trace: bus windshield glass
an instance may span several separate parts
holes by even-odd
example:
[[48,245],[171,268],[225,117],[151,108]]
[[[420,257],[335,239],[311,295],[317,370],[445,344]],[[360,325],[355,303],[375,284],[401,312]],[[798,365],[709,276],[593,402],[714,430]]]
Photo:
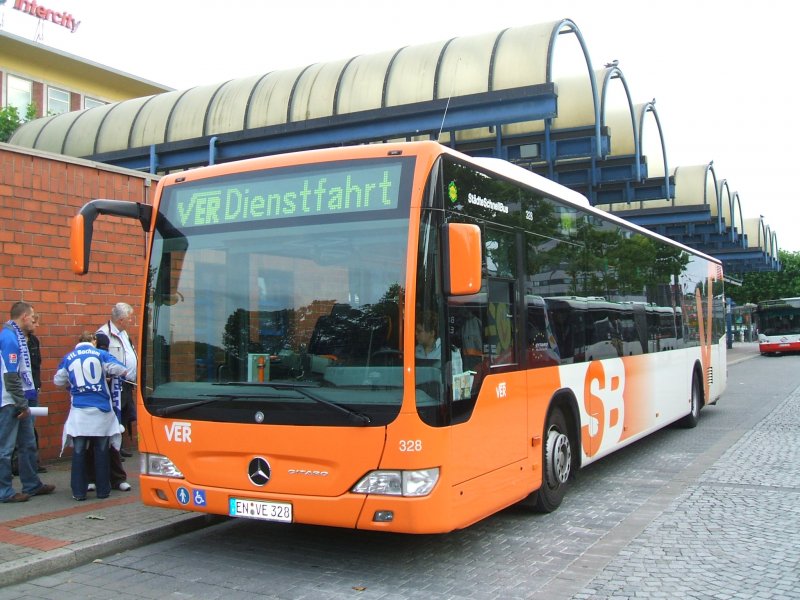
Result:
[[148,272],[148,297],[142,354],[145,365],[144,407],[153,414],[212,421],[314,425],[379,425],[388,423],[398,414],[402,399],[401,309],[404,293],[413,158],[398,158],[325,163],[240,173],[164,186]]
[[800,298],[788,298],[761,302],[758,306],[757,315],[760,332],[766,336],[800,335]]

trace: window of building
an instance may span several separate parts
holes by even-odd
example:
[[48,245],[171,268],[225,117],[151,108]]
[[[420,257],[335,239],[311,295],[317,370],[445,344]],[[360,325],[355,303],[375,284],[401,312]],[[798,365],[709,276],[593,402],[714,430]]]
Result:
[[6,105],[16,107],[20,117],[24,118],[27,112],[27,108],[32,102],[32,82],[12,75],[7,75],[7,98]]
[[100,100],[88,97],[84,97],[84,108],[89,109],[87,108],[92,108],[105,105],[106,103]]
[[69,112],[70,108],[70,95],[68,91],[48,86],[47,99],[47,115],[55,115]]

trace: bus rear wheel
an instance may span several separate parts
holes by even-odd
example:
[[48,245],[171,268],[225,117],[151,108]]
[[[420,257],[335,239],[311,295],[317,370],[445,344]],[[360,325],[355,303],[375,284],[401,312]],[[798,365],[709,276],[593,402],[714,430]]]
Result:
[[543,442],[543,475],[541,488],[535,493],[534,509],[538,511],[547,513],[552,512],[559,507],[564,497],[572,466],[572,449],[566,420],[561,410],[556,408],[551,413],[548,419]]
[[690,406],[690,413],[684,417],[679,422],[679,426],[686,428],[692,428],[696,427],[699,421],[702,398],[703,393],[700,387],[700,380],[696,373],[692,379]]

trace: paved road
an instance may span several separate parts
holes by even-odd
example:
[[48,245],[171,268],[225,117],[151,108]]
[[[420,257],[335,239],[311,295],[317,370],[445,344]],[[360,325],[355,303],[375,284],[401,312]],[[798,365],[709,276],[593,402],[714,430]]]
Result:
[[705,409],[696,430],[666,429],[583,470],[561,508],[551,515],[534,515],[512,507],[466,530],[442,536],[405,536],[236,520],[162,542],[123,552],[84,566],[0,590],[0,600],[15,598],[62,598],[67,594],[84,598],[150,598],[411,599],[415,598],[490,599],[758,598],[775,599],[800,597],[800,356],[759,357],[729,366],[729,388],[719,405]]

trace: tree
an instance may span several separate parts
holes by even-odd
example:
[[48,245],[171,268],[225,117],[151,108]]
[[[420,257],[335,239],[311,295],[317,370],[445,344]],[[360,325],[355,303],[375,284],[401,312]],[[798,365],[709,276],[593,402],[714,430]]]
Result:
[[21,118],[17,107],[9,105],[0,109],[0,142],[7,142],[13,134],[22,124],[35,118],[36,116],[36,107],[33,103],[27,105],[25,116]]
[[800,252],[793,252],[779,251],[779,258],[782,267],[781,271],[753,272],[743,274],[742,286],[726,285],[726,293],[739,305],[746,303],[756,303],[763,300],[791,297],[800,297]]

